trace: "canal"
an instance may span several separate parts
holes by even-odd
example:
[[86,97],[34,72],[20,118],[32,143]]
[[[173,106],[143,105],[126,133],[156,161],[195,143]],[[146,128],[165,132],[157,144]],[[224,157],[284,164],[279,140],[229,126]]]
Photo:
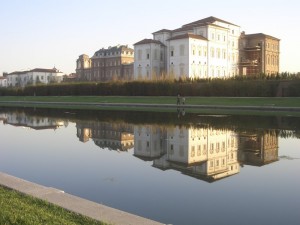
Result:
[[0,107],[0,135],[1,139],[0,158],[0,171],[42,185],[56,188],[77,196],[99,203],[167,224],[179,225],[218,224],[257,224],[287,224],[292,225],[300,224],[299,210],[300,206],[300,118],[292,116],[252,116],[191,114],[180,111],[172,113],[99,111],[41,109],[25,108],[12,108]]

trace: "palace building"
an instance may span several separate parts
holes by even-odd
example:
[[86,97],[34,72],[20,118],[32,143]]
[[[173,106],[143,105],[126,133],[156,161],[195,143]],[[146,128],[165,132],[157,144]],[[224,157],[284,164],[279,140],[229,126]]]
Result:
[[77,58],[76,72],[78,80],[85,81],[100,81],[123,80],[131,80],[133,77],[133,68],[134,54],[134,50],[124,45],[119,45],[114,47],[110,47],[106,49],[103,48],[96,52],[91,58],[87,55],[84,54],[79,56],[78,60]]
[[241,27],[232,23],[213,17],[209,17],[190,23],[186,24],[175,30],[162,29],[153,33],[153,39],[144,39],[134,44],[134,79],[159,79],[167,77],[176,79],[183,78],[197,79],[218,78],[227,78],[239,75],[245,75],[250,76],[263,73],[269,75],[279,73],[279,44],[280,40],[271,36],[263,34],[246,34],[241,31]]

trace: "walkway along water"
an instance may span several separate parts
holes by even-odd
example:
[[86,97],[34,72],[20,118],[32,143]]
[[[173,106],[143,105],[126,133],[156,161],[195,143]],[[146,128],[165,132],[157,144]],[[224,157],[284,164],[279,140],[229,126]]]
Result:
[[81,214],[91,218],[111,224],[116,225],[163,225],[163,224],[152,220],[141,217],[122,211],[112,208],[96,203],[68,194],[63,191],[53,188],[40,185],[14,177],[4,173],[0,172],[0,185],[20,192],[49,202],[79,214]]

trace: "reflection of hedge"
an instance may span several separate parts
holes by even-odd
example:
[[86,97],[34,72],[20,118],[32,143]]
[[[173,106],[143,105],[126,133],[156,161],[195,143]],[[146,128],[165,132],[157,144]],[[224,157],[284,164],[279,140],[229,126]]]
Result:
[[13,112],[22,114],[24,113],[30,116],[47,117],[56,120],[61,120],[75,122],[87,123],[108,122],[113,124],[116,123],[127,123],[131,125],[154,125],[164,127],[169,127],[176,126],[201,128],[202,127],[222,130],[226,129],[234,131],[238,133],[245,133],[262,134],[268,130],[276,130],[282,138],[294,137],[299,138],[300,136],[300,117],[264,116],[254,116],[234,115],[223,117],[215,117],[202,115],[200,118],[198,114],[188,113],[183,117],[178,118],[177,112],[170,113],[154,112],[115,111],[103,110],[71,110],[72,113],[64,113],[67,112],[63,109],[23,108],[25,107],[18,108],[0,107],[0,112],[8,114]]
[[144,81],[122,82],[98,83],[94,82],[86,83],[68,83],[32,86],[28,86],[22,89],[20,88],[16,88],[0,89],[0,95],[22,95],[31,96],[35,95],[42,96],[93,96],[97,95],[134,96],[174,96],[180,93],[186,96],[221,96],[244,97],[268,97],[277,96],[279,89],[284,89],[284,96],[300,96],[300,80],[285,82],[284,87],[279,80],[216,80],[196,82],[180,81],[175,82],[167,81],[156,81],[150,82]]

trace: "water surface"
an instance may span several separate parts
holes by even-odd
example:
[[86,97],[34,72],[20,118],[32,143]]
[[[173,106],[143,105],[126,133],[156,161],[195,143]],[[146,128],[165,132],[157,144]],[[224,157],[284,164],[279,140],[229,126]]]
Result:
[[132,213],[168,224],[181,225],[212,224],[300,224],[299,210],[300,206],[300,184],[299,173],[300,165],[299,136],[300,120],[296,117],[259,117],[182,114],[172,113],[165,114],[145,113],[131,113],[49,110],[19,109],[0,108],[0,127],[1,142],[0,157],[0,171],[34,182],[63,190],[68,193]]

